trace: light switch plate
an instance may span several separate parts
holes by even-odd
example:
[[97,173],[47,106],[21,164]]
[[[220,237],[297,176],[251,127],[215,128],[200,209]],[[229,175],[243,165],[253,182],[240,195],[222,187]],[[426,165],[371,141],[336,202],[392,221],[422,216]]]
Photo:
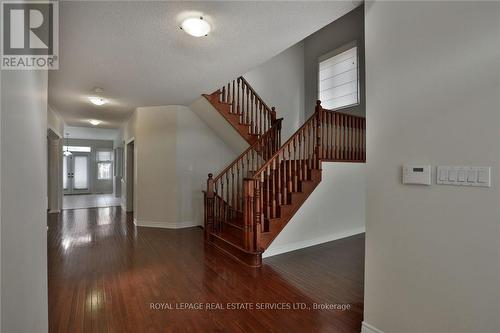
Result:
[[443,185],[468,186],[471,187],[491,187],[491,167],[482,167],[460,166],[438,166],[436,172],[436,183]]

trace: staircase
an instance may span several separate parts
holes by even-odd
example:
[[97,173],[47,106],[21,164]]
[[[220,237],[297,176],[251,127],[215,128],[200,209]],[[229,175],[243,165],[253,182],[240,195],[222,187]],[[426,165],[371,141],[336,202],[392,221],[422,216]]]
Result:
[[242,154],[217,176],[208,175],[207,188],[205,195],[205,240],[234,258],[249,266],[259,267],[262,261],[261,257],[263,252],[272,242],[321,181],[321,161],[365,162],[365,118],[323,109],[319,100],[312,116],[282,145],[281,140],[281,127],[282,119],[277,119],[275,109],[267,106],[242,76],[212,94],[204,96],[245,139],[250,145]]

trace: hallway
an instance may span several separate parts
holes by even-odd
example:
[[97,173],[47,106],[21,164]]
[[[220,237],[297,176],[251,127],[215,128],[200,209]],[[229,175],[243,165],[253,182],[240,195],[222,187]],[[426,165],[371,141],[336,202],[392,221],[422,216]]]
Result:
[[[138,227],[134,226],[131,216],[124,213],[120,207],[71,210],[49,215],[48,248],[49,295],[49,332],[265,332],[359,332],[362,318],[363,300],[364,234],[266,259],[261,269],[247,269],[223,255],[216,254],[213,249],[204,246],[202,229],[192,228],[174,230]],[[320,310],[312,308],[316,302],[348,306],[346,310]],[[287,309],[297,303],[305,303],[306,309]],[[264,306],[279,307],[284,309],[257,309]],[[215,309],[207,310],[206,303],[214,303]],[[253,310],[235,309],[240,306],[253,307]],[[202,303],[203,310],[194,309],[197,303]]]
[[114,194],[83,194],[79,195],[63,195],[63,209],[75,209],[88,208],[109,207],[120,206],[121,202],[121,198],[117,198]]

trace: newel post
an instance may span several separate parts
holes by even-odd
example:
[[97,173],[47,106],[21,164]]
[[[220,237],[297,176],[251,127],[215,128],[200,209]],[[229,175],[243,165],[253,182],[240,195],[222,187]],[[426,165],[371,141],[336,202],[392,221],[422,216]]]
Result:
[[276,134],[277,132],[277,144],[276,148],[274,152],[276,152],[281,146],[281,138],[282,122],[283,118],[279,118],[278,120]]
[[254,247],[254,251],[258,251],[260,248],[260,238],[262,227],[262,209],[261,190],[260,186],[261,184],[260,180],[254,180],[254,201],[255,221],[253,230],[254,232],[254,240],[255,238]]
[[205,239],[208,239],[210,234],[213,230],[214,218],[214,196],[215,198],[214,189],[214,185],[213,174],[209,172],[207,183],[207,190],[205,200]]
[[317,165],[318,169],[321,169],[322,149],[322,129],[323,115],[324,111],[322,107],[321,106],[321,101],[317,100],[315,109],[315,113],[317,118],[317,123],[316,121],[317,126],[316,135],[316,145],[315,149],[316,151]]
[[275,107],[273,106],[271,109],[271,124],[272,126],[275,122],[277,118]]
[[254,188],[254,179],[250,178],[243,179],[243,194],[244,198],[243,213],[244,248],[249,251],[254,251]]

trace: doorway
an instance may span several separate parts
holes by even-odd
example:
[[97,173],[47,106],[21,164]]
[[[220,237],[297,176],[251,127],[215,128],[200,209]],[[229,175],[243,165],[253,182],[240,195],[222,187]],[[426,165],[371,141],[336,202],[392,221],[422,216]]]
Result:
[[90,193],[90,153],[84,152],[74,152],[68,156],[63,156],[63,186],[64,194],[86,194]]
[[135,149],[134,140],[127,143],[126,150],[126,212],[134,212],[134,193],[135,171],[134,173],[135,165],[135,157],[134,159]]

